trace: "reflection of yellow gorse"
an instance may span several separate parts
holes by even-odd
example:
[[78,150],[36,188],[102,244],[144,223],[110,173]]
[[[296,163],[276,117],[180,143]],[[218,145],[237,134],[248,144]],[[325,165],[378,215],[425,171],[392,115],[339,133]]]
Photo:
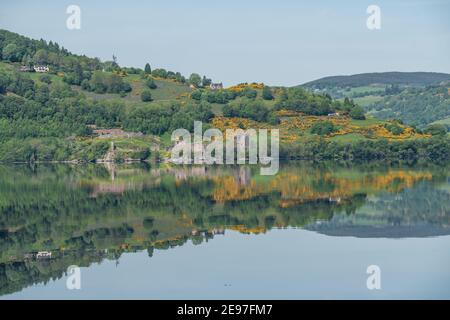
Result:
[[263,192],[263,190],[258,190],[257,184],[253,181],[247,186],[241,186],[235,177],[231,176],[219,177],[214,177],[213,180],[216,186],[213,192],[213,199],[217,202],[223,202],[231,200],[246,200],[256,196],[259,192]]
[[227,228],[227,229],[236,231],[247,234],[257,234],[264,233],[268,230],[264,227],[260,227],[248,228],[246,226],[242,225],[239,225],[235,226],[231,226]]
[[[215,185],[212,198],[217,202],[247,200],[259,195],[277,192],[281,193],[280,207],[286,207],[298,203],[318,200],[331,199],[334,201],[340,201],[359,193],[374,193],[383,191],[390,192],[398,192],[406,188],[411,188],[415,182],[422,180],[431,180],[432,176],[430,173],[399,170],[391,170],[390,172],[373,175],[364,176],[357,178],[341,178],[335,177],[329,172],[324,174],[319,173],[311,174],[305,176],[288,173],[283,173],[276,176],[271,180],[257,183],[253,180],[245,185],[240,184],[237,178],[233,176],[221,176],[213,178]],[[321,190],[315,186],[319,182],[330,187],[330,190]]]

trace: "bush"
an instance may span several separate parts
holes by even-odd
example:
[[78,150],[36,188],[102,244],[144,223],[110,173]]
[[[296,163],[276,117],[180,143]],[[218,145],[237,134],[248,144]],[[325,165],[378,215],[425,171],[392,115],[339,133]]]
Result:
[[333,125],[334,124],[328,121],[320,121],[320,122],[313,123],[315,124],[311,127],[311,133],[321,135],[327,135],[337,131],[338,129],[337,127]]
[[141,94],[141,100],[144,102],[149,102],[153,100],[152,97],[152,95],[150,91],[148,90],[144,90]]
[[90,85],[89,80],[85,79],[81,82],[81,88],[84,90],[90,91],[91,89]]
[[40,81],[45,83],[47,84],[51,84],[52,82],[51,77],[48,75],[41,75],[39,78]]
[[384,127],[390,132],[395,135],[399,135],[403,133],[404,132],[404,128],[403,128],[397,124],[393,123],[395,124],[385,124]]
[[201,100],[202,94],[201,90],[195,90],[195,91],[191,93],[191,98],[195,100]]
[[247,87],[243,92],[243,95],[248,98],[251,99],[255,99],[257,96],[257,91]]
[[149,79],[146,81],[146,85],[148,88],[153,90],[157,88],[157,86],[154,80],[153,79]]

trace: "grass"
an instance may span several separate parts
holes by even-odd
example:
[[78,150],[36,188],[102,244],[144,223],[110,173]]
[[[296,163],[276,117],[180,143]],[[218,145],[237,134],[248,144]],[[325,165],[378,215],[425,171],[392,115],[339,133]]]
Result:
[[358,141],[367,140],[362,134],[356,133],[351,133],[349,134],[341,135],[332,137],[331,140],[331,141],[340,142],[354,142]]
[[[124,76],[123,80],[129,83],[133,90],[124,97],[121,97],[120,94],[108,93],[101,94],[82,90],[79,86],[73,86],[74,89],[78,91],[82,91],[87,97],[99,100],[119,99],[125,102],[141,103],[141,94],[144,89],[146,89],[145,82],[139,75],[133,75]],[[188,96],[192,91],[188,85],[164,79],[156,79],[155,82],[158,88],[154,89],[148,89],[151,91],[153,102],[164,101],[168,101],[180,98],[184,95]],[[149,101],[144,103],[150,103]]]
[[346,91],[350,94],[358,94],[366,92],[377,93],[384,92],[385,90],[385,88],[383,87],[371,86],[362,86],[358,87],[355,87],[350,89],[350,91]]
[[[171,80],[163,79],[154,79],[157,86],[157,89],[149,89],[152,94],[153,101],[166,101],[176,99],[182,97],[182,95],[188,96],[193,90],[186,84],[179,83]],[[140,97],[143,90],[148,89],[145,85],[145,80],[141,79],[139,75],[129,75],[123,79],[128,82],[132,87],[132,92],[126,96],[125,100],[137,101],[141,101]]]
[[4,62],[0,62],[0,70],[3,71],[12,71],[14,68],[14,66],[10,64]]
[[365,120],[359,120],[351,119],[350,121],[350,125],[354,125],[363,127],[366,126],[370,126],[372,125],[383,124],[387,122],[377,119],[376,118],[367,116]]

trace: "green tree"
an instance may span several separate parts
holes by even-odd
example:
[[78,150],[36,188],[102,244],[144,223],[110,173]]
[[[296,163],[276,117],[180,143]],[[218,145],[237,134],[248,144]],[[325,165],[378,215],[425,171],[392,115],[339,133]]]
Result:
[[365,120],[365,114],[363,108],[359,106],[356,106],[352,108],[349,114],[351,118],[358,120]]
[[202,81],[202,86],[205,87],[209,87],[211,85],[212,81],[211,79],[207,78],[205,77],[207,76],[203,76]]
[[151,74],[152,70],[151,71],[151,67],[149,63],[146,63],[144,70],[145,73],[147,74]]
[[3,59],[8,60],[12,62],[17,62],[19,57],[18,56],[18,48],[16,44],[14,43],[10,43],[3,48],[2,53]]
[[37,64],[46,64],[48,61],[48,52],[44,49],[40,49],[38,50],[37,50],[33,58],[34,62]]
[[168,73],[165,69],[159,68],[161,69],[156,69],[152,71],[152,75],[155,77],[164,78],[164,79],[167,78]]
[[200,87],[202,79],[199,74],[195,73],[192,73],[189,78],[189,84],[194,85],[196,87]]

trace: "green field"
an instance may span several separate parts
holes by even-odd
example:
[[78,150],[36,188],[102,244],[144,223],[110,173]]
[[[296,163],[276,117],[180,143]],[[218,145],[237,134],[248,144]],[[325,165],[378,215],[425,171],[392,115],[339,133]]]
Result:
[[354,102],[363,107],[365,107],[377,102],[383,100],[383,97],[381,96],[374,95],[370,95],[368,96],[353,98]]

